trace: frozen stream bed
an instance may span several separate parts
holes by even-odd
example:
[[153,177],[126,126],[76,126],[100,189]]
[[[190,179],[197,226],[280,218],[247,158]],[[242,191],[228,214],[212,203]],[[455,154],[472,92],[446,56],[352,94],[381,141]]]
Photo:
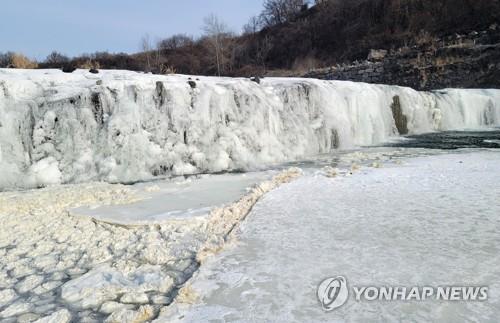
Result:
[[131,225],[152,224],[178,220],[190,220],[208,215],[213,207],[221,206],[232,203],[248,192],[255,185],[271,178],[277,171],[264,171],[235,174],[205,175],[186,177],[182,176],[173,180],[164,180],[151,183],[142,183],[136,184],[131,187],[136,193],[140,199],[135,202],[125,205],[99,205],[79,207],[69,210],[73,216],[88,217],[104,222],[125,225]]
[[[299,170],[290,169],[278,172],[271,171],[245,174],[204,176],[187,180],[161,181],[127,186],[118,184],[96,183],[53,186],[41,189],[0,193],[0,322],[31,322],[40,319],[44,322],[144,322],[152,319],[180,293],[184,284],[199,267],[201,261],[222,247],[227,236],[264,194],[299,175]],[[173,216],[174,206],[187,214]]]
[[[190,283],[194,273],[203,268],[194,284],[205,301],[186,313],[186,321],[205,318],[308,320],[366,318],[378,313],[383,319],[427,317],[426,309],[439,318],[492,318],[496,313],[492,301],[460,308],[422,304],[414,312],[411,304],[370,304],[364,308],[352,303],[330,316],[323,315],[310,293],[325,275],[344,274],[355,282],[443,283],[447,281],[488,283],[494,292],[497,264],[498,164],[498,153],[463,154],[462,165],[442,149],[499,148],[500,89],[448,89],[423,93],[395,86],[295,78],[264,78],[259,84],[249,79],[145,74],[127,71],[78,71],[0,69],[0,321],[5,322],[139,322],[155,320],[171,303],[197,303]],[[256,203],[262,198],[242,232],[242,245],[203,265],[223,249]],[[494,132],[474,136],[442,132],[467,130]],[[391,141],[397,147],[373,147]],[[422,140],[414,140],[418,134],[426,134]]]
[[[499,279],[491,269],[497,267],[495,234],[499,224],[491,215],[497,213],[498,152],[466,148],[452,153],[441,149],[385,147],[373,147],[319,155],[303,161],[272,165],[270,169],[244,173],[186,176],[128,185],[101,183],[57,185],[35,190],[0,192],[0,322],[30,322],[38,320],[54,322],[128,322],[219,319],[263,322],[270,314],[278,320],[290,321],[373,318],[369,313],[380,313],[380,320],[390,319],[408,312],[412,318],[412,307],[378,307],[373,304],[361,308],[351,304],[326,317],[313,297],[316,284],[325,277],[342,273],[355,282],[446,283],[456,278],[456,282],[489,284],[491,301],[496,301],[494,282]],[[471,304],[473,313],[463,312],[473,318],[480,312],[488,318],[496,312],[491,303]],[[441,251],[429,237],[419,246],[422,225],[444,240]],[[429,208],[442,218],[427,223],[426,213]],[[469,219],[450,210],[450,204],[475,217]],[[431,254],[434,267],[425,263],[423,254]],[[438,263],[456,268],[453,278],[448,266],[436,271]],[[242,231],[235,230],[248,214]],[[479,274],[467,280],[463,277],[474,271]],[[452,234],[463,231],[466,237],[456,237]],[[447,308],[437,313],[447,318]],[[418,215],[409,221],[405,214]],[[353,306],[354,312],[341,312]],[[418,235],[405,237],[408,232]],[[471,255],[471,248],[479,251]]]
[[[363,168],[352,176],[338,176],[330,178],[318,173],[306,175],[267,194],[255,206],[243,224],[234,245],[204,264],[191,281],[192,291],[198,297],[193,306],[178,302],[163,311],[159,321],[181,321],[185,322],[220,321],[264,322],[270,319],[279,322],[345,321],[355,322],[422,321],[460,322],[465,321],[495,322],[500,315],[500,202],[500,152],[491,150],[475,151],[464,150],[455,153],[408,159],[401,165],[386,165],[381,169]],[[477,286],[489,286],[489,300],[482,302],[440,302],[436,301],[404,302],[357,302],[352,298],[341,308],[329,313],[323,311],[316,297],[317,286],[324,278],[344,275],[350,284],[361,286]]]

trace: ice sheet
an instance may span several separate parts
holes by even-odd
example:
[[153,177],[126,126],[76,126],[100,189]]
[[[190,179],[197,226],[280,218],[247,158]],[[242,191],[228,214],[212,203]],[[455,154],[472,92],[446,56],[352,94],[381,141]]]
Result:
[[182,177],[174,180],[165,180],[133,185],[131,189],[135,190],[141,200],[127,205],[89,206],[71,209],[70,213],[75,216],[89,217],[103,222],[127,225],[155,224],[164,222],[191,219],[208,215],[209,211],[215,207],[220,207],[233,202],[247,193],[252,186],[269,179],[276,174],[275,170],[265,172],[252,172],[241,174],[229,174],[194,176],[186,178]]
[[[465,321],[495,321],[500,314],[500,234],[500,205],[497,200],[500,195],[500,151],[457,153],[411,159],[399,166],[395,165],[377,169],[363,169],[352,176],[325,177],[320,175],[303,177],[268,194],[257,204],[242,226],[238,244],[203,265],[191,284],[194,293],[199,295],[198,302],[192,306],[180,303],[164,311],[159,321],[197,322],[201,321],[280,322],[317,322],[332,321],[367,322],[434,321],[452,322]],[[489,286],[489,300],[485,302],[356,302],[352,300],[336,311],[325,313],[315,296],[317,286],[324,278],[344,275],[350,284],[361,286],[440,286],[444,285],[463,286]]]

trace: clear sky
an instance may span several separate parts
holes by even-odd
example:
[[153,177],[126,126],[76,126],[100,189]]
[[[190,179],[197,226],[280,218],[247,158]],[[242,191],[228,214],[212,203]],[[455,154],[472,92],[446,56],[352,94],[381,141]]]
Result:
[[257,14],[261,11],[263,0],[141,0],[1,0],[0,12],[0,52],[10,51],[19,51],[32,58],[43,59],[54,49],[70,56],[104,50],[112,52],[135,52],[139,50],[141,37],[147,33],[153,41],[158,37],[163,38],[176,33],[184,33],[200,36],[204,17],[212,13],[218,15],[235,32],[239,32],[251,16]]

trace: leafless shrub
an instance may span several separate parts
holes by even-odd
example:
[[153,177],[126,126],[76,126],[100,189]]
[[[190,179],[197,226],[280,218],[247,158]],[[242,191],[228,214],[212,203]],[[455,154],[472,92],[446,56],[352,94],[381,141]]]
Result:
[[260,17],[260,18],[265,26],[270,27],[276,25],[281,24],[293,18],[306,6],[308,2],[303,0],[265,0],[263,5],[264,9]]
[[183,34],[178,34],[159,41],[157,46],[159,49],[169,51],[176,50],[183,47],[191,46],[194,42],[193,38],[187,35]]
[[9,53],[8,56],[8,61],[9,61],[6,67],[24,69],[34,69],[38,67],[38,63],[36,61],[32,60],[31,60],[22,54],[20,53]]
[[56,51],[54,51],[46,57],[44,64],[45,63],[53,66],[58,65],[60,65],[61,66],[69,62],[70,59],[66,56]]

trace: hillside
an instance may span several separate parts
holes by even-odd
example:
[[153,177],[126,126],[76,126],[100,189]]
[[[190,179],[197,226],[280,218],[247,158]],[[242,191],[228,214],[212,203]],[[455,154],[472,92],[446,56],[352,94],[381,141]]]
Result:
[[457,33],[468,33],[475,30],[483,30],[500,20],[500,7],[498,0],[375,0],[355,1],[332,0],[324,1],[299,15],[296,19],[285,24],[262,30],[256,37],[258,42],[269,36],[273,45],[268,55],[268,65],[278,68],[291,68],[296,61],[308,57],[318,60],[320,64],[329,64],[352,61],[366,58],[370,49],[389,49],[412,45],[433,38],[439,38]]
[[[468,35],[486,30],[495,31],[500,20],[500,0],[317,0],[313,6],[299,6],[304,0],[289,0],[296,4],[296,12],[277,22],[262,22],[262,15],[253,19],[242,35],[235,35],[225,28],[222,22],[215,20],[216,33],[207,33],[198,39],[185,35],[175,35],[159,42],[156,47],[150,44],[143,45],[145,50],[136,54],[113,54],[102,52],[70,59],[56,56],[40,64],[40,68],[62,68],[69,72],[77,68],[123,69],[151,72],[158,74],[176,73],[204,75],[249,76],[261,75],[282,76],[301,76],[313,70],[341,64],[347,64],[366,59],[371,49],[381,49],[394,52],[413,50],[412,60],[422,52],[427,54],[439,51],[442,42],[457,35]],[[499,71],[485,71],[487,80],[469,84],[447,80],[436,82],[436,86],[499,86],[496,76]],[[489,33],[486,45],[491,47],[487,57],[480,51],[473,52],[484,59],[472,69],[484,68],[484,62],[499,56],[499,50],[496,46],[500,37]],[[418,86],[423,80],[402,81],[395,79],[391,83],[427,89],[434,86]],[[470,53],[463,53],[460,62],[467,64]],[[371,81],[369,79],[345,77],[341,76],[332,78]],[[450,60],[446,57],[434,57],[434,61]],[[398,73],[421,73],[404,69]],[[408,60],[403,65],[416,65]]]

